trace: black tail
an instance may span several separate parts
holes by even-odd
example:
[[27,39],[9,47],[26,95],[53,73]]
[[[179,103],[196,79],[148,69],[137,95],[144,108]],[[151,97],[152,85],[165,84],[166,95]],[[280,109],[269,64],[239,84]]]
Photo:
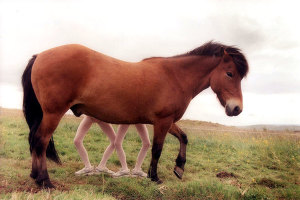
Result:
[[[29,137],[30,151],[32,154],[32,150],[39,144],[37,144],[38,140],[34,137],[38,129],[40,124],[43,117],[43,112],[34,92],[31,81],[31,75],[32,67],[34,63],[37,56],[38,55],[34,55],[29,61],[29,62],[22,76],[23,95],[23,112],[28,125],[30,130]],[[51,137],[46,152],[46,156],[57,163],[61,163],[61,162],[57,153],[55,149],[53,137]],[[39,153],[41,152],[36,152]]]

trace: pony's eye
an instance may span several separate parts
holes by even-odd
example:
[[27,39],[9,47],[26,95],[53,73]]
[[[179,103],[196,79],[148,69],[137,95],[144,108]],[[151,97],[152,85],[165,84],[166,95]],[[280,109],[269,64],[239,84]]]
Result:
[[230,72],[225,73],[228,75],[226,76],[233,77],[233,74]]

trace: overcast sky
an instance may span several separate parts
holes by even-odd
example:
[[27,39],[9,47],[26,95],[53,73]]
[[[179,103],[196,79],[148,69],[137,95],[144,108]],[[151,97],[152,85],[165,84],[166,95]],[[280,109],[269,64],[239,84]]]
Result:
[[208,121],[231,125],[268,124],[300,124],[300,38],[300,28],[299,23],[300,15],[298,1],[262,1],[249,0],[245,1],[203,1],[199,0],[191,1],[186,0],[178,1],[173,0],[147,1],[101,1],[41,0],[37,1],[29,0],[24,1],[0,0],[0,106],[10,108],[21,108],[22,100],[21,75],[29,59],[32,55],[53,47],[70,43],[79,43],[95,50],[119,59],[135,62],[147,57],[158,56],[170,56],[184,53],[197,47],[210,40],[214,40],[229,45],[235,45],[242,49],[250,64],[250,71],[247,78],[242,81],[242,85],[244,100],[244,110],[239,116],[230,118],[225,113],[211,89],[206,90],[198,95],[191,103],[183,118]]

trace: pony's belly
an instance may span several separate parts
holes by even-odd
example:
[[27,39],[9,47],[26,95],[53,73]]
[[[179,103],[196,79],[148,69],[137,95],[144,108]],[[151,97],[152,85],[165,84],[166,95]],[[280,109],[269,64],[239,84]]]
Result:
[[120,109],[115,108],[103,107],[102,108],[92,107],[86,106],[82,104],[77,104],[73,106],[72,105],[71,109],[76,116],[81,116],[79,115],[84,114],[105,122],[115,124],[136,124],[140,123],[147,124],[152,124],[152,120],[143,116],[142,116],[137,113],[135,114],[131,112],[127,112]]
[[88,115],[93,117],[97,119],[108,123],[117,124],[151,124],[153,123],[149,120],[142,117],[135,117],[128,115],[127,116],[113,115],[99,112],[97,113],[85,113]]

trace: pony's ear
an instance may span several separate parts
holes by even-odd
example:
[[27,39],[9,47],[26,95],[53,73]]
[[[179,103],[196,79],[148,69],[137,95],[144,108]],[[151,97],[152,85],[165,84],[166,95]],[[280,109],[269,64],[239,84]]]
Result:
[[224,50],[223,58],[224,62],[229,62],[231,60],[231,56],[229,55],[225,49]]

